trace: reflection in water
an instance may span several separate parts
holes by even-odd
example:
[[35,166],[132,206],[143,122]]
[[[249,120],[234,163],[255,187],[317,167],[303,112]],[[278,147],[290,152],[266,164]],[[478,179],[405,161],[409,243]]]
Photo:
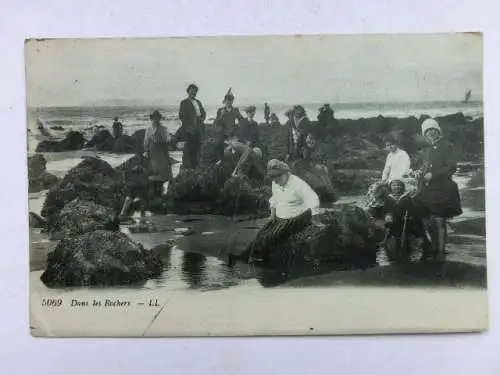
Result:
[[182,267],[182,279],[192,288],[198,288],[203,285],[204,281],[206,278],[205,271],[206,273],[206,256],[196,253],[190,252],[186,252],[183,254]]

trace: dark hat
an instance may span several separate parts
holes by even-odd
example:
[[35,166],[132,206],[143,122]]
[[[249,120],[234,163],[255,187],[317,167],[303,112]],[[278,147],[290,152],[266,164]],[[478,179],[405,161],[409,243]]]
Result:
[[114,119],[114,121],[118,121],[118,117],[114,117],[113,121]]
[[153,120],[157,119],[158,120],[164,119],[164,116],[157,110],[154,111],[154,112],[150,114],[150,119]]
[[255,113],[256,111],[256,107],[257,106],[252,105],[245,107],[244,110],[246,113]]
[[383,140],[386,145],[388,143],[391,144],[398,146],[400,145],[400,139],[392,134],[388,134],[390,135],[385,136]]
[[227,101],[228,100],[233,101],[235,97],[234,96],[232,92],[232,88],[229,88],[227,92],[224,97],[223,102]]
[[293,113],[297,113],[302,116],[306,116],[306,112],[303,106],[299,105],[295,105],[293,108]]

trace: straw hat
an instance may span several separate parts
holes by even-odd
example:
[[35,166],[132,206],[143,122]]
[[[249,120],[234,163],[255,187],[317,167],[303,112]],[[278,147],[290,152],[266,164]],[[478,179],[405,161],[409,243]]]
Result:
[[284,162],[276,159],[273,159],[268,162],[267,167],[267,175],[273,178],[277,177],[290,171],[290,168],[287,163]]

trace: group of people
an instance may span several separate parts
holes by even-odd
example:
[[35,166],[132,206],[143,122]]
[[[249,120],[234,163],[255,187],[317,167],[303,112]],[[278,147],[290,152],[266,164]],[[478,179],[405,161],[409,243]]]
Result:
[[433,119],[426,119],[422,124],[422,135],[430,146],[424,150],[422,164],[416,171],[412,171],[410,157],[399,145],[397,139],[389,136],[386,140],[386,149],[389,151],[381,179],[370,187],[366,201],[367,212],[372,215],[378,225],[385,229],[385,235],[381,245],[387,246],[388,239],[393,239],[393,254],[399,254],[406,258],[408,252],[410,236],[421,238],[423,251],[422,260],[436,260],[440,261],[445,260],[447,236],[447,220],[462,213],[460,197],[457,184],[453,181],[452,176],[456,172],[457,160],[453,145],[443,138],[442,131],[437,121]]
[[[367,211],[386,231],[386,238],[395,237],[397,247],[404,247],[410,233],[424,238],[424,259],[444,259],[447,231],[446,220],[462,213],[458,188],[452,177],[456,170],[456,159],[452,144],[443,139],[440,125],[433,119],[426,119],[422,125],[422,134],[429,144],[425,152],[423,165],[416,174],[416,184],[411,178],[411,163],[408,154],[400,148],[396,139],[388,137],[386,145],[389,152],[380,181],[369,188]],[[293,173],[293,165],[299,161],[315,159],[315,141],[313,128],[304,108],[298,105],[286,112],[288,133],[287,152],[284,160],[270,159],[264,172],[272,180],[271,215],[269,222],[261,229],[243,256],[257,261],[272,251],[273,246],[311,224],[322,226],[318,215],[320,202],[317,194],[305,180]],[[156,110],[150,116],[152,126],[146,130],[144,142],[144,154],[150,161],[152,173],[151,179],[159,192],[172,178],[168,149],[171,142],[178,142],[183,149],[182,168],[194,169],[199,166],[201,145],[204,138],[206,112],[201,102],[197,97],[198,87],[192,83],[187,89],[187,97],[180,103],[179,115],[182,125],[174,138],[161,123],[163,116]],[[234,105],[234,97],[230,88],[223,100],[223,107],[219,109],[214,123],[217,129],[217,153],[220,163],[227,154],[238,153],[239,159],[233,174],[239,174],[242,165],[249,159],[262,160],[262,151],[259,137],[258,124],[254,119],[256,106],[244,107],[245,117]],[[330,106],[324,106],[318,115],[328,120],[334,117]],[[327,168],[321,164],[321,157],[316,157],[315,167],[328,174]],[[125,205],[122,214],[126,211]]]

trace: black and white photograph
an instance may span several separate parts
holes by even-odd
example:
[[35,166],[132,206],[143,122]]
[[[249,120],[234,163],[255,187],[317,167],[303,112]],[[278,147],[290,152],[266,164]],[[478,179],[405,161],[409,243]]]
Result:
[[257,336],[486,331],[488,325],[483,90],[483,38],[481,33],[239,36],[91,39],[26,39],[25,44],[29,222],[30,330],[33,336]]

